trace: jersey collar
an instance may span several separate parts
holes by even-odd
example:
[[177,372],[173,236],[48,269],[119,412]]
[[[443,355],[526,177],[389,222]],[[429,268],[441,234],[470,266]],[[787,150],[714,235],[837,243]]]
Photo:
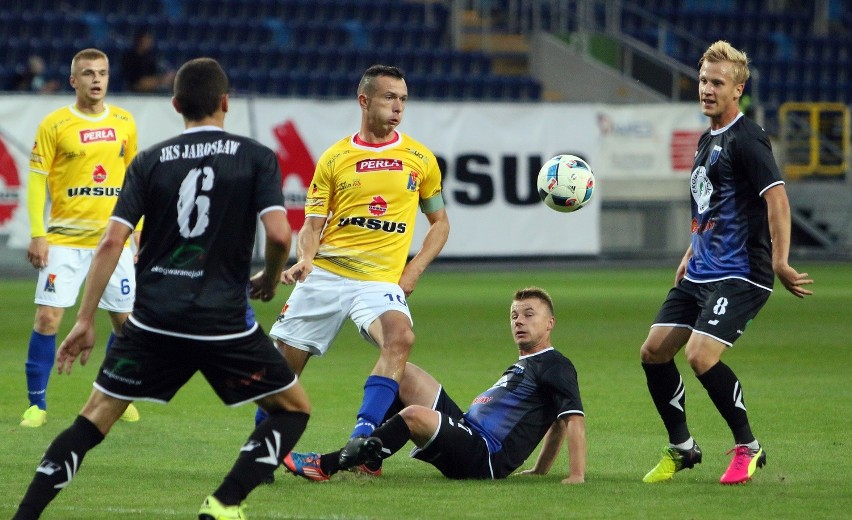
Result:
[[718,135],[724,132],[730,128],[732,126],[742,117],[744,117],[744,113],[740,112],[731,123],[730,123],[724,127],[716,130],[711,130],[710,133],[712,135]]
[[225,132],[222,128],[212,125],[206,125],[204,126],[194,127],[186,129],[183,133],[185,134],[201,132],[206,131],[216,131]]
[[525,359],[527,358],[536,356],[555,349],[551,346],[531,354],[519,356],[519,360]]
[[84,113],[77,109],[76,104],[72,102],[69,106],[70,111],[77,116],[81,118],[86,119],[90,121],[100,121],[109,116],[110,112],[110,108],[108,104],[104,103],[104,109],[101,113],[95,114],[90,114]]
[[394,130],[394,134],[392,138],[388,141],[381,143],[368,143],[363,140],[359,137],[358,133],[354,134],[352,138],[352,143],[357,146],[364,148],[373,149],[381,149],[393,145],[397,144],[401,140],[401,136],[398,131]]

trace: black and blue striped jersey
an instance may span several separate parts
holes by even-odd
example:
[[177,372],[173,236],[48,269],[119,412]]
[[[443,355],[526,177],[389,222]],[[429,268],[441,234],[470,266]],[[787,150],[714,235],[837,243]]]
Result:
[[584,415],[575,367],[567,357],[551,347],[537,353],[521,357],[505,371],[500,379],[491,387],[476,397],[465,414],[465,423],[485,438],[489,451],[493,454],[500,454],[494,459],[507,466],[509,473],[522,464],[539,443],[554,421],[567,415]]
[[733,278],[739,278],[771,291],[774,280],[771,261],[771,244],[766,201],[762,198],[765,191],[784,182],[774,159],[768,137],[759,125],[740,114],[733,122],[724,128],[705,131],[699,140],[690,181],[692,216],[692,256],[688,263],[686,278],[697,283]]

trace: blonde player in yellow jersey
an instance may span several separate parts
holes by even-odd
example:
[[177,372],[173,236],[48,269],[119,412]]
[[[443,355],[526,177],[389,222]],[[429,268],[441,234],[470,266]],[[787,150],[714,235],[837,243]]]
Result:
[[[305,208],[306,220],[298,239],[299,261],[282,274],[282,281],[295,287],[270,333],[295,373],[300,374],[311,355],[324,356],[347,318],[353,321],[364,338],[378,347],[380,356],[365,384],[363,400],[351,438],[367,436],[379,425],[396,398],[400,381],[414,341],[413,322],[405,300],[414,290],[420,276],[445,245],[450,228],[441,193],[441,173],[434,154],[423,144],[398,131],[409,96],[403,72],[394,66],[374,65],[366,70],[358,86],[358,100],[361,110],[361,129],[332,145],[320,158],[308,190]],[[426,216],[430,226],[418,253],[407,263],[418,207]],[[290,461],[301,454],[291,453],[285,458]]]
[[[35,296],[36,312],[26,365],[29,407],[22,416],[21,427],[41,427],[47,420],[46,388],[54,362],[57,331],[66,308],[74,305],[94,252],[111,214],[124,180],[125,170],[137,153],[137,132],[133,116],[124,109],[104,103],[109,81],[109,62],[106,54],[96,49],[85,49],[75,55],[71,64],[70,84],[76,92],[76,102],[48,114],[39,125],[31,154],[27,199],[31,228],[31,241],[27,252],[28,260],[39,272]],[[114,332],[118,332],[133,306],[135,287],[133,254],[127,246],[99,306],[109,311]],[[139,420],[138,412],[132,404],[122,418],[129,421]],[[48,197],[50,201],[49,219],[45,227],[44,214]]]

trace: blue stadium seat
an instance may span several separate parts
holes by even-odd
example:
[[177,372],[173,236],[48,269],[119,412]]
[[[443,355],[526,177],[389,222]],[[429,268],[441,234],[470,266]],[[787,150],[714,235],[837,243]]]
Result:
[[[415,89],[437,100],[481,94],[485,82],[466,82],[459,79],[490,73],[490,60],[484,54],[454,52],[445,40],[449,25],[449,8],[439,3],[392,0],[178,0],[80,0],[70,3],[61,15],[55,13],[55,0],[21,0],[22,10],[0,7],[0,40],[7,44],[1,65],[7,70],[33,53],[42,54],[67,80],[67,61],[78,49],[92,45],[105,49],[113,59],[114,76],[120,77],[120,55],[130,47],[133,33],[140,27],[152,27],[160,55],[174,67],[197,56],[210,56],[220,60],[233,75],[234,91],[329,97],[352,96],[363,69],[375,63],[398,64],[411,78],[424,77],[422,82],[411,82]],[[508,6],[509,2],[495,0],[495,5]]]

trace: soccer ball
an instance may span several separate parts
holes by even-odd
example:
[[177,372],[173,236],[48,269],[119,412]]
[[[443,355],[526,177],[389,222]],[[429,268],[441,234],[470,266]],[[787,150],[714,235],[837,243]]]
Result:
[[572,212],[581,209],[591,200],[595,185],[595,179],[591,167],[582,159],[573,155],[559,155],[547,161],[540,169],[537,180],[538,193],[542,201],[550,208],[559,212]]

